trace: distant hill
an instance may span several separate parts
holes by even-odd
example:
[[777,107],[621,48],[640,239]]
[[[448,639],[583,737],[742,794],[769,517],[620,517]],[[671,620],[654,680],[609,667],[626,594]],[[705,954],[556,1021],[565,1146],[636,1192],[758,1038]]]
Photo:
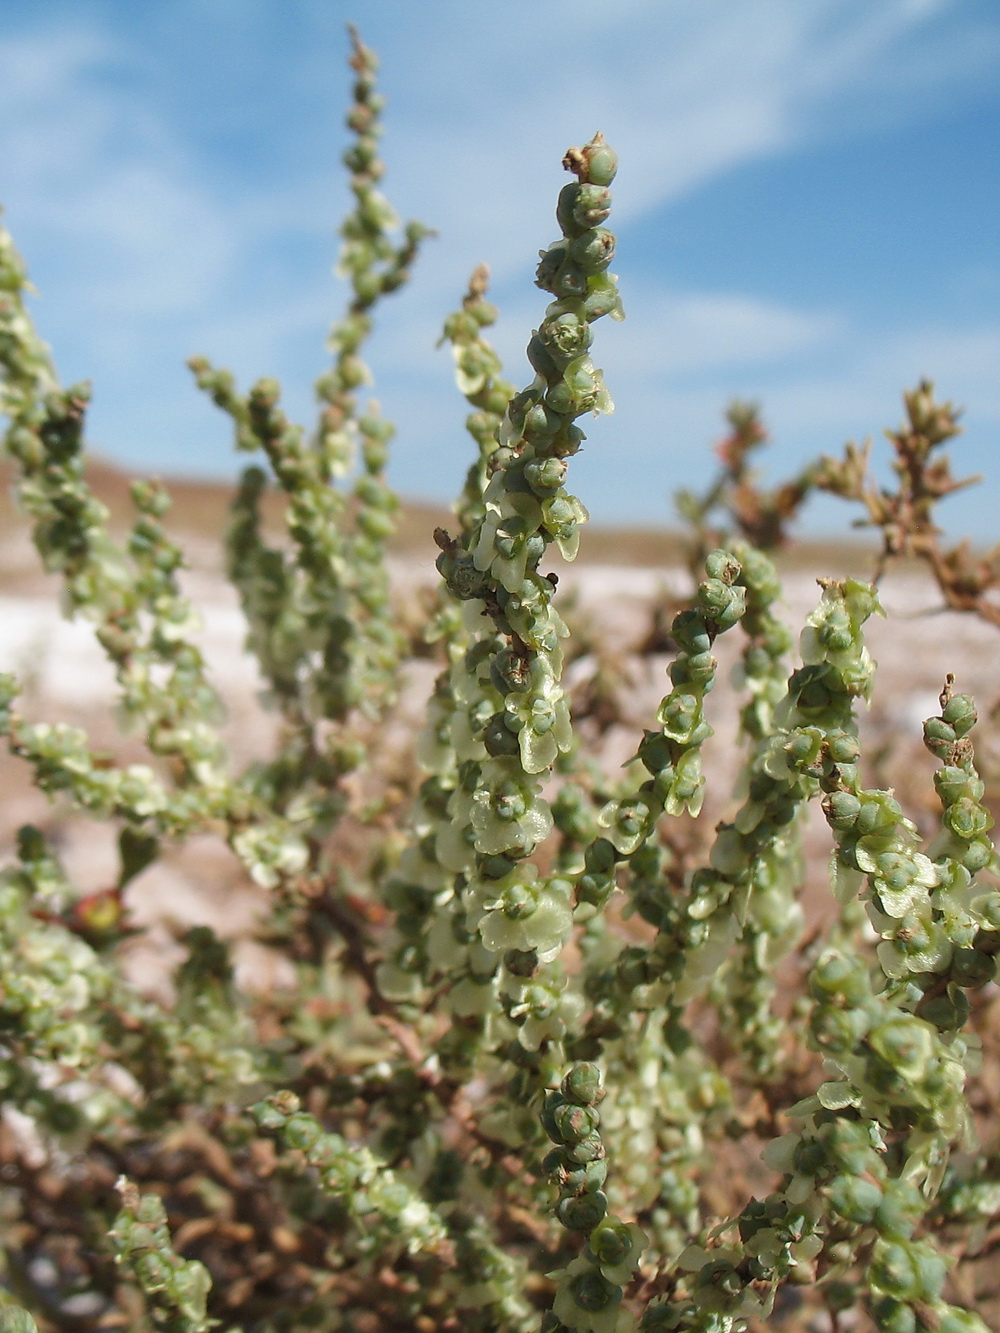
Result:
[[[685,562],[685,549],[681,533],[669,528],[591,525],[585,529],[579,559],[588,563],[649,567],[678,565]],[[164,476],[174,503],[166,521],[170,530],[179,535],[214,541],[225,529],[228,508],[235,490],[235,483]],[[779,565],[791,560],[798,566],[858,573],[870,568],[871,540],[811,539],[798,540],[788,552],[779,554]],[[397,532],[390,541],[390,550],[397,555],[431,555],[435,551],[432,534],[437,526],[454,527],[455,518],[447,506],[403,499]],[[130,523],[132,509],[128,487],[133,475],[100,458],[90,458],[86,475],[96,495],[110,510],[113,530],[122,530]],[[19,520],[11,495],[11,464],[0,459],[0,524],[5,529]],[[264,502],[265,522],[276,540],[282,530],[283,501],[279,491],[271,490]]]

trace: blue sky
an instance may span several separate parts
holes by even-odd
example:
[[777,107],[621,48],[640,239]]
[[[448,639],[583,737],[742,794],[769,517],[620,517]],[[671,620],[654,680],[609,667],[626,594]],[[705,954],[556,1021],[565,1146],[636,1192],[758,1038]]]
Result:
[[[626,323],[599,325],[595,359],[604,368],[618,411],[592,423],[571,479],[596,521],[668,521],[675,488],[705,482],[725,403],[735,394],[760,400],[774,440],[765,464],[774,477],[900,420],[900,391],[925,374],[966,409],[966,433],[954,450],[956,472],[985,471],[987,483],[947,502],[947,526],[995,541],[1000,500],[1000,228],[1000,11],[993,0],[509,0],[502,7],[459,0],[5,0],[0,9],[0,201],[41,294],[33,309],[65,380],[92,378],[96,387],[89,432],[95,449],[137,470],[231,477],[237,467],[224,420],[193,388],[183,360],[196,351],[231,367],[244,385],[263,373],[281,378],[290,414],[309,422],[312,382],[324,365],[323,337],[343,298],[332,273],[336,224],[348,198],[340,163],[348,89],[344,25],[352,19],[381,56],[386,112],[386,191],[400,212],[436,227],[411,288],[385,305],[370,353],[382,407],[400,426],[391,476],[404,495],[449,500],[470,457],[448,355],[434,344],[474,265],[489,262],[502,319],[494,338],[516,383],[531,379],[522,347],[546,300],[532,285],[534,257],[556,235],[552,213],[564,149],[601,129],[621,154],[615,218]],[[848,509],[822,500],[809,511],[813,530],[845,529]]]

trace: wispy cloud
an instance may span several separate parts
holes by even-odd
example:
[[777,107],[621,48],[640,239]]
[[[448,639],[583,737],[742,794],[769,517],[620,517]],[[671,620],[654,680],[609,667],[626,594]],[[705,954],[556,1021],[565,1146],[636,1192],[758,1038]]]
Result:
[[652,282],[630,297],[625,327],[609,338],[609,357],[629,375],[654,374],[663,378],[731,370],[736,367],[778,365],[831,339],[842,323],[834,314],[810,313],[744,295],[670,291]]
[[0,117],[4,126],[2,154],[4,185],[18,226],[35,230],[51,245],[65,246],[64,274],[91,309],[145,317],[194,308],[215,285],[233,253],[235,238],[220,210],[193,178],[182,141],[163,124],[156,121],[134,95],[105,87],[106,74],[123,60],[123,52],[101,33],[80,30],[59,34],[26,36],[0,44]]
[[890,0],[877,6],[852,0],[760,0],[752,6],[707,7],[699,0],[635,3],[609,20],[606,7],[557,2],[543,7],[518,1],[497,16],[455,28],[448,25],[453,5],[431,6],[425,58],[408,77],[405,119],[395,127],[394,178],[417,210],[442,220],[450,251],[468,265],[486,256],[500,280],[523,264],[547,222],[554,164],[564,147],[598,126],[617,146],[625,165],[617,189],[619,224],[639,219],[744,163],[899,116],[920,117],[935,92],[961,78],[968,83],[996,56],[998,30],[970,44],[965,23],[941,34],[932,23],[945,9],[961,15],[956,4]]
[[[68,375],[98,377],[92,432],[106,449],[133,462],[211,471],[227,466],[221,426],[218,448],[205,448],[210,415],[190,392],[180,361],[197,349],[234,366],[243,381],[273,371],[289,381],[291,407],[304,414],[336,297],[325,275],[334,248],[328,237],[344,187],[335,181],[339,108],[345,99],[344,40],[326,0],[288,0],[280,15],[256,0],[178,0],[170,23],[156,7],[39,0],[0,41],[0,180],[14,230],[44,290],[39,319]],[[1000,24],[967,0],[759,0],[753,6],[706,6],[702,0],[620,0],[611,16],[599,0],[510,0],[501,8],[444,0],[403,8],[359,0],[351,8],[367,40],[383,52],[390,192],[402,209],[438,227],[410,291],[396,300],[372,349],[386,405],[409,419],[400,444],[399,483],[426,493],[450,491],[464,451],[447,357],[433,351],[434,332],[475,264],[488,259],[505,317],[496,337],[516,379],[524,374],[523,343],[545,300],[531,288],[532,255],[554,235],[552,207],[564,147],[600,126],[623,159],[615,217],[638,240],[651,218],[747,163],[926,117],[935,100],[969,98],[997,58]],[[599,359],[608,367],[620,414],[597,427],[611,443],[580,462],[610,516],[657,517],[648,486],[631,489],[615,460],[690,456],[714,430],[731,391],[765,398],[784,436],[809,449],[895,401],[896,385],[929,371],[954,395],[977,400],[978,423],[997,415],[990,369],[997,330],[929,319],[917,330],[862,327],[835,291],[821,300],[774,295],[748,281],[733,291],[664,282],[649,248],[627,268],[629,322],[602,335]]]

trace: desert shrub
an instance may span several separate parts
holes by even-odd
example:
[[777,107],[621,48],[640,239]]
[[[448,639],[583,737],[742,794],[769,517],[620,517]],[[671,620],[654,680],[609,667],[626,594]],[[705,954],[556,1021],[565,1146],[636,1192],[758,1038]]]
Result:
[[[827,578],[797,641],[778,613],[779,581],[769,555],[807,491],[819,484],[865,504],[889,557],[911,549],[971,608],[988,615],[992,566],[942,554],[930,509],[954,484],[935,450],[953,433],[954,414],[924,385],[908,397],[896,496],[869,483],[860,451],[816,464],[782,489],[760,491],[745,461],[764,435],[754,410],[734,406],[718,484],[683,504],[695,527],[699,585],[664,635],[671,652],[665,696],[622,773],[601,772],[569,707],[552,547],[572,561],[587,511],[565,487],[585,417],[613,406],[591,354],[597,321],[622,316],[608,228],[616,156],[600,136],[566,154],[558,239],[541,254],[536,284],[552,298],[527,345],[534,379],[516,392],[483,334],[495,318],[482,269],[445,327],[476,448],[449,530],[436,531],[441,588],[426,631],[441,667],[416,747],[419,776],[380,790],[379,746],[406,654],[385,563],[397,502],[384,477],[391,426],[357,396],[370,377],[361,354],[377,305],[405,281],[426,229],[399,225],[381,193],[374,56],[354,37],[348,166],[356,205],[343,225],[340,265],[352,288],[310,434],[287,421],[272,379],[244,391],[203,357],[191,360],[197,382],[232,420],[237,448],[264,458],[243,473],[225,539],[226,562],[279,734],[271,758],[236,772],[218,735],[222,704],[205,665],[160,482],[135,482],[131,530],[118,541],[83,469],[87,385],[63,387],[25,309],[26,273],[7,233],[0,233],[0,396],[17,497],[46,568],[61,575],[66,613],[88,620],[114,669],[130,751],[105,754],[79,729],[24,714],[13,677],[0,683],[0,730],[41,791],[117,831],[120,869],[115,885],[81,896],[40,830],[25,826],[0,884],[0,1068],[5,1100],[0,1187],[5,1243],[2,1328],[322,1329],[612,1330],[877,1329],[900,1333],[986,1330],[974,1284],[998,1243],[1000,1171],[993,1143],[976,1141],[993,1075],[981,1069],[985,1003],[1000,948],[998,865],[973,748],[976,706],[948,680],[923,739],[936,764],[937,830],[925,840],[890,791],[867,785],[856,716],[874,688],[864,622],[881,611],[874,584]],[[271,903],[259,931],[295,983],[248,991],[236,985],[228,945],[204,925],[186,931],[168,999],[126,979],[130,887],[169,847],[196,837],[223,839]],[[739,637],[741,771],[727,815],[712,829],[700,818],[717,638]],[[813,802],[828,824],[832,908],[817,924],[802,910],[804,812]],[[285,537],[270,536],[263,512],[280,495]]]

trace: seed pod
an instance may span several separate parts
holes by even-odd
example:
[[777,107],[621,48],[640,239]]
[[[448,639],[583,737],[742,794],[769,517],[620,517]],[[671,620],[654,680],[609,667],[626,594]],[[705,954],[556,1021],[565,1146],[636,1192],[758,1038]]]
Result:
[[491,665],[491,678],[494,685],[502,694],[526,692],[530,686],[530,674],[527,670],[524,657],[510,649],[503,649],[496,657]]
[[834,1210],[847,1221],[857,1225],[868,1225],[874,1217],[882,1201],[883,1193],[880,1187],[875,1183],[866,1179],[847,1175],[841,1175],[834,1179],[827,1188],[827,1195]]
[[611,232],[603,228],[595,228],[584,233],[573,241],[569,248],[569,259],[585,273],[589,275],[601,272],[609,266],[615,255],[616,239]]
[[602,1159],[606,1156],[606,1150],[599,1135],[595,1134],[566,1147],[566,1155],[568,1160],[574,1163],[581,1164]]
[[671,636],[680,648],[691,654],[695,654],[709,651],[711,646],[711,638],[707,630],[703,616],[696,610],[688,609],[675,616],[671,626]]
[[587,352],[593,341],[593,333],[589,326],[576,311],[567,311],[555,318],[546,321],[539,334],[554,356],[562,360],[571,360]]
[[792,1159],[792,1164],[796,1172],[810,1176],[814,1176],[819,1174],[830,1164],[823,1144],[807,1139],[800,1142],[795,1149]]
[[872,1314],[881,1333],[918,1333],[919,1326],[916,1313],[909,1304],[905,1304],[891,1297],[883,1297],[872,1306]]
[[591,279],[583,305],[583,312],[587,319],[592,322],[607,315],[620,319],[623,317],[620,295],[612,282],[601,286],[601,279]]
[[965,769],[951,765],[943,765],[934,774],[934,783],[940,798],[945,804],[951,804],[963,795],[970,783],[970,775]]
[[961,797],[946,808],[943,817],[943,822],[958,838],[970,841],[986,831],[992,824],[992,818],[977,802],[968,797]]
[[925,1203],[919,1189],[913,1183],[901,1178],[894,1178],[883,1181],[883,1198],[873,1223],[884,1234],[895,1234],[901,1236],[911,1236],[925,1209]]
[[968,1019],[971,1012],[971,1003],[964,991],[951,989],[946,993],[921,1002],[916,1011],[919,1017],[923,1018],[943,1032],[951,1032],[960,1030]]
[[966,989],[977,989],[993,980],[996,972],[996,958],[974,948],[959,948],[954,951],[950,970],[952,979],[960,986]]
[[579,1106],[587,1106],[595,1104],[603,1095],[601,1072],[598,1066],[592,1063],[587,1062],[576,1065],[565,1075],[561,1085],[562,1094],[570,1102]]
[[924,725],[924,743],[931,752],[946,759],[951,753],[957,739],[957,732],[951,725],[942,718],[935,718],[927,719]]
[[606,221],[611,211],[611,192],[605,187],[590,183],[584,183],[577,186],[572,206],[572,218],[577,228],[585,231],[599,227]]
[[538,955],[536,950],[527,950],[511,949],[504,956],[504,964],[507,970],[513,975],[526,978],[531,977],[536,971],[538,967]]
[[444,551],[437,557],[436,566],[454,596],[460,600],[470,600],[482,597],[489,587],[488,574],[476,568],[472,554],[457,549]]
[[731,585],[739,575],[741,571],[740,562],[729,552],[720,548],[709,553],[705,560],[705,569],[708,580],[717,579]]
[[557,1205],[556,1214],[559,1220],[567,1229],[587,1233],[593,1230],[606,1214],[608,1204],[607,1197],[601,1189],[572,1197],[562,1199]]
[[570,1291],[575,1304],[582,1310],[595,1314],[607,1310],[612,1310],[620,1303],[622,1295],[621,1288],[607,1281],[599,1272],[588,1270],[574,1277],[570,1285]]
[[973,874],[989,866],[994,856],[993,848],[989,841],[983,837],[970,842],[961,857],[962,865]]
[[831,762],[837,765],[852,764],[857,760],[860,752],[860,747],[856,738],[843,732],[829,734],[827,741],[827,749]]
[[622,1223],[610,1220],[599,1226],[590,1237],[588,1243],[595,1257],[602,1265],[615,1266],[622,1263],[633,1250],[633,1237],[628,1227]]
[[483,742],[488,752],[492,757],[511,756],[517,754],[519,750],[519,741],[516,733],[507,726],[507,713],[498,713],[493,715],[483,733]]
[[587,271],[570,257],[566,257],[557,270],[548,289],[558,298],[577,298],[585,296],[588,290]]
[[903,1300],[931,1299],[937,1296],[944,1282],[946,1271],[944,1259],[925,1243],[912,1241],[885,1241],[880,1238],[875,1242],[869,1278],[873,1289]]
[[575,212],[579,196],[580,186],[578,182],[566,184],[560,191],[557,202],[556,217],[563,235],[567,237],[573,237],[588,230],[576,221]]
[[541,498],[547,498],[561,487],[567,472],[567,465],[563,459],[555,458],[544,458],[530,461],[525,468],[525,478],[534,493]]
[[829,996],[840,996],[848,1004],[859,1004],[868,993],[867,975],[861,963],[847,958],[841,954],[832,952],[821,958],[814,967],[810,976],[810,990],[819,1001]]
[[557,274],[564,261],[568,247],[566,241],[558,241],[546,251],[541,252],[539,262],[536,268],[535,281],[536,285],[544,290],[555,293],[553,285]]
[[[541,402],[531,406],[525,415],[522,430],[524,439],[529,442],[535,444],[550,440],[557,432],[561,424],[561,417]],[[536,465],[539,460],[533,460]]]
[[566,1104],[557,1108],[553,1113],[553,1124],[556,1132],[553,1137],[557,1140],[569,1144],[578,1144],[592,1137],[600,1123],[600,1114],[593,1105]]
[[560,427],[550,443],[549,450],[552,455],[562,458],[571,456],[578,452],[586,438],[585,432],[570,420],[566,420]]
[[971,696],[964,694],[956,694],[945,703],[941,716],[944,722],[948,723],[954,729],[957,736],[965,737],[977,722],[977,713],[974,701]]
[[532,368],[550,383],[555,382],[559,374],[559,370],[550,352],[536,333],[529,341],[527,348],[527,355]]
[[617,156],[604,139],[603,134],[597,133],[591,141],[582,148],[570,148],[563,159],[563,166],[568,170],[575,172],[580,179],[607,186],[613,181],[617,170]]
[[815,1011],[811,1019],[810,1030],[818,1046],[832,1054],[852,1051],[866,1034],[871,1024],[871,1019],[863,1008],[840,1009],[827,1007]]
[[585,855],[585,862],[588,870],[600,873],[610,873],[620,858],[612,843],[606,837],[600,837],[590,844]]
[[854,824],[861,809],[861,802],[853,793],[845,791],[835,791],[825,797],[822,804],[825,815],[832,828],[841,830],[849,828]]
[[577,1194],[599,1190],[605,1183],[608,1173],[608,1164],[606,1160],[597,1160],[568,1169],[564,1168],[562,1173],[565,1191]]
[[322,1132],[320,1127],[310,1115],[294,1114],[286,1121],[283,1129],[284,1137],[289,1146],[308,1151],[319,1138]]
[[713,681],[717,663],[709,652],[692,654],[686,661],[686,679],[695,685],[703,688]]

